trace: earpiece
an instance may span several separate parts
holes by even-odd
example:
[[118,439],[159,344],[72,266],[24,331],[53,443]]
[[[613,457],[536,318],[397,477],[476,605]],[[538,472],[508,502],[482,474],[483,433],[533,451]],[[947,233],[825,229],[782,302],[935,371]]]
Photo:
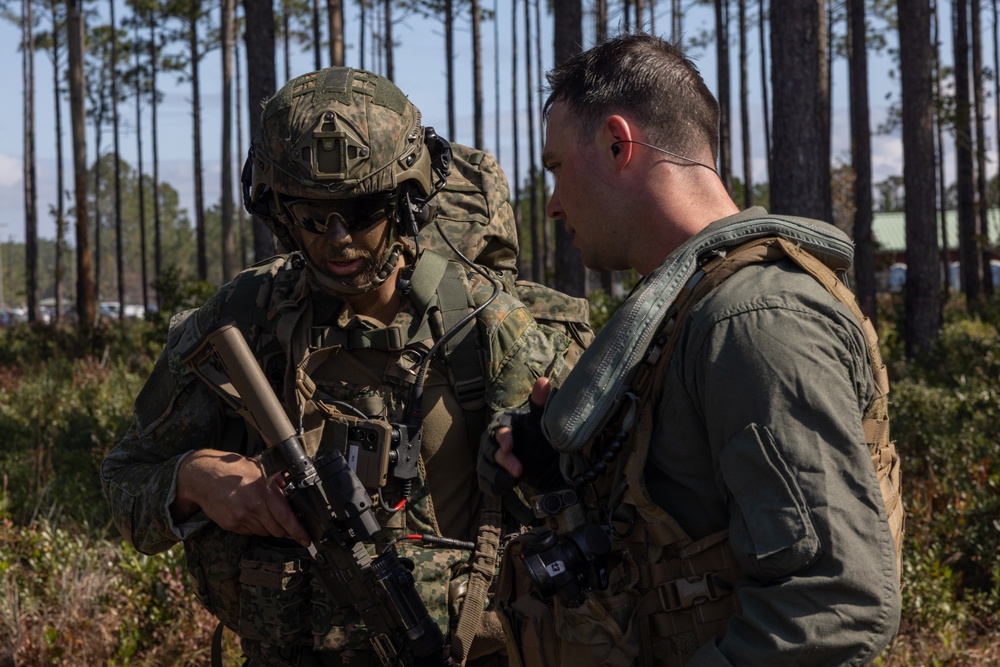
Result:
[[611,147],[612,154],[615,156],[618,156],[621,150],[620,145],[619,147],[618,143],[614,143]]

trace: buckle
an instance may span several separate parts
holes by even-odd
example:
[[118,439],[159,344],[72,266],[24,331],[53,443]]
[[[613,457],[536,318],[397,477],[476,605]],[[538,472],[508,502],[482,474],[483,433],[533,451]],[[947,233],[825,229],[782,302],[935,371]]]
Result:
[[717,600],[733,591],[729,585],[717,585],[725,582],[717,582],[712,573],[695,578],[687,578],[683,577],[666,582],[657,588],[663,610],[687,609],[702,603]]

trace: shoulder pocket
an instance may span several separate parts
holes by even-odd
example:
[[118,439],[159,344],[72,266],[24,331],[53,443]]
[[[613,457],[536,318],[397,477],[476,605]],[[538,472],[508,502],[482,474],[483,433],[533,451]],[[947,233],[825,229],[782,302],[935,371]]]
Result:
[[730,529],[730,543],[740,564],[747,575],[768,580],[798,571],[813,562],[823,551],[802,490],[781,454],[770,431],[761,425],[750,424],[726,445],[720,456],[720,469],[726,485],[733,497],[733,508]]

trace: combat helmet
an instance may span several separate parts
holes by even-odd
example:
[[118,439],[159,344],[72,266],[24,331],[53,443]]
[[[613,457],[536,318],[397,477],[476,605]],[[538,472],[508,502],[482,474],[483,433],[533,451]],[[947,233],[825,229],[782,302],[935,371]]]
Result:
[[261,216],[285,248],[296,249],[297,245],[288,230],[295,222],[281,204],[280,198],[345,199],[381,193],[395,193],[398,197],[394,217],[400,234],[416,234],[422,220],[427,220],[426,204],[446,181],[451,155],[449,143],[421,124],[421,113],[391,81],[374,73],[349,68],[331,67],[294,78],[265,103],[242,175],[244,205],[250,212]]

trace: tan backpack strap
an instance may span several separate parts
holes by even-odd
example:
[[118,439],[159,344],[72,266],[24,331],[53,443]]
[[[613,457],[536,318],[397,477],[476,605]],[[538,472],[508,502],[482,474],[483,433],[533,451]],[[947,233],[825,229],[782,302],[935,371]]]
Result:
[[484,495],[475,550],[470,560],[471,569],[468,587],[458,619],[457,627],[452,636],[451,655],[459,666],[464,665],[467,659],[474,639],[482,624],[487,595],[496,572],[501,533],[501,502],[499,498],[491,495]]

